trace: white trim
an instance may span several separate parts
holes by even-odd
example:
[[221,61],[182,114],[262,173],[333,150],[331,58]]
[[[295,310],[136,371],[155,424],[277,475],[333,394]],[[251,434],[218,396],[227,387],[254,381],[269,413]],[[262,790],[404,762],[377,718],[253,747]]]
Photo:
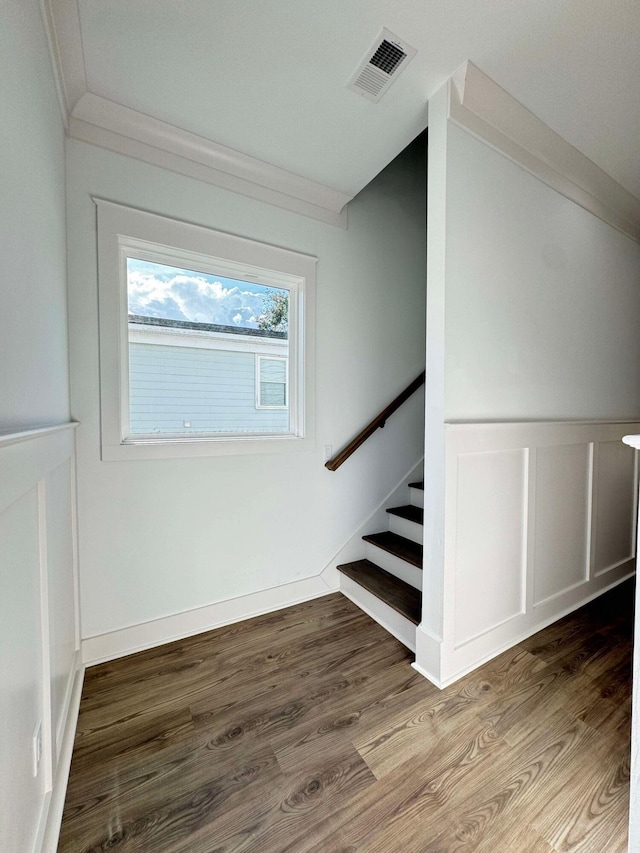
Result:
[[39,574],[42,675],[43,692],[41,713],[42,725],[42,755],[38,774],[41,778],[44,792],[48,792],[52,789],[53,779],[54,758],[56,751],[56,734],[53,730],[52,713],[51,669],[51,645],[48,556],[47,515],[47,500],[46,477],[37,482]]
[[283,358],[282,349],[288,350],[288,341],[284,339],[269,338],[247,335],[235,335],[231,333],[201,331],[197,330],[129,323],[129,342],[162,346],[181,347],[230,351],[250,352],[254,353],[259,349],[260,355]]
[[479,667],[487,663],[535,634],[616,587],[635,575],[635,571],[631,571],[616,580],[609,585],[586,596],[577,603],[564,608],[556,615],[546,618],[534,627],[526,629],[514,638],[478,658],[478,660],[457,670],[453,674],[449,673],[445,679],[439,679],[433,676],[424,665],[424,661],[412,663],[412,667],[440,689],[444,689]]
[[416,659],[412,665],[414,669],[436,686],[442,688],[440,677],[442,666],[442,638],[433,634],[422,622],[418,627],[416,633]]
[[[255,401],[256,409],[261,410],[277,410],[282,411],[288,409],[289,405],[289,372],[288,368],[289,362],[289,358],[279,355],[274,356],[267,354],[255,353],[255,381],[256,385],[255,390]],[[285,379],[284,383],[285,397],[285,401],[284,405],[275,405],[263,404],[260,402],[261,398],[261,388],[262,380],[261,376],[262,368],[262,359],[283,361],[285,364]]]
[[449,118],[456,124],[507,157],[556,191],[636,241],[640,243],[640,201],[594,163],[576,149],[475,66],[467,60],[448,81]]
[[0,432],[0,447],[7,446],[31,440],[38,437],[77,428],[79,422],[65,422],[65,423],[49,426],[30,429],[2,434]]
[[[388,527],[388,515],[385,509],[398,501],[402,504],[409,482],[422,478],[424,457],[421,457],[404,475],[400,480],[384,497],[375,508],[357,527],[354,532],[350,534],[323,569],[321,575],[325,581],[331,588],[338,589],[342,575],[337,571],[336,566],[344,563],[363,558],[365,553],[365,544],[362,537],[376,529],[382,530]],[[334,473],[326,470],[328,475]]]
[[273,165],[124,106],[89,91],[87,79],[78,0],[39,0],[65,128],[70,137],[102,147],[106,149],[219,187],[342,228],[347,228],[347,205],[354,194],[340,191]]
[[364,557],[379,568],[398,578],[416,589],[422,591],[422,570],[400,557],[369,541],[364,541]]
[[68,118],[77,101],[88,91],[78,4],[78,0],[42,0],[43,17],[50,49],[52,62],[55,66],[55,74],[57,82],[63,96],[64,118],[65,127],[68,127]]
[[71,504],[71,526],[73,573],[74,613],[74,650],[79,655],[81,640],[80,582],[79,575],[79,544],[78,521],[78,499],[77,476],[77,457],[74,435],[74,447],[70,459],[70,482]]
[[85,638],[82,643],[82,660],[85,665],[90,666],[187,637],[212,630],[336,592],[321,576],[312,577],[215,603],[206,606],[123,628],[109,633]]
[[60,751],[52,790],[43,809],[41,822],[34,847],[34,853],[56,853],[57,850],[63,811],[70,770],[81,699],[85,668],[80,662],[80,654],[76,651],[76,656],[72,684],[67,705]]
[[424,525],[409,519],[390,513],[388,515],[388,527],[389,531],[408,539],[420,545],[424,545]]
[[[315,278],[317,258],[301,253],[94,198],[98,212],[101,436],[103,461],[299,451],[315,448]],[[176,435],[129,435],[128,313],[126,283],[126,258],[132,252],[136,258],[141,252],[152,259],[184,260],[197,270],[201,264],[222,274],[227,270],[250,281],[266,282],[289,290],[289,431],[284,433]]]
[[415,654],[416,646],[415,636],[417,626],[355,581],[345,575],[341,577],[340,592],[354,604],[411,651]]
[[68,103],[65,86],[65,81],[61,72],[62,64],[62,58],[54,24],[54,17],[51,8],[51,0],[40,0],[40,10],[43,22],[54,83],[61,117],[64,129],[68,131]]
[[70,115],[68,136],[209,184],[342,228],[347,228],[347,204],[354,196],[333,189],[143,114],[88,92],[77,103]]
[[206,166],[213,171],[220,170],[245,182],[257,184],[298,200],[307,202],[334,213],[338,214],[353,197],[348,194],[328,187],[217,143],[94,94],[88,91],[72,109],[70,126],[71,136],[84,124],[104,129],[138,142],[160,148],[176,156]]
[[[38,774],[41,787],[38,801],[39,815],[35,824],[35,841],[32,853],[53,853],[56,849],[77,720],[82,682],[80,655],[77,648],[66,676],[66,688],[57,729],[53,730],[52,717],[51,672],[50,603],[48,569],[48,543],[56,532],[47,527],[47,502],[57,498],[47,487],[47,476],[68,462],[71,479],[71,521],[73,541],[73,580],[77,586],[77,560],[75,522],[75,422],[4,434],[0,439],[0,511],[33,490],[37,491],[36,515],[35,520],[37,526],[33,544],[38,550],[37,577],[40,589],[38,613],[41,634],[40,639],[42,660],[40,677],[43,754]],[[75,636],[79,635],[77,599],[73,607]]]
[[2,466],[0,481],[0,512],[36,486],[39,481],[74,455],[74,434],[66,427],[27,431],[7,436],[6,444],[0,443],[0,462]]
[[439,689],[443,689],[446,685],[439,680],[434,674],[428,671],[425,667],[420,664],[416,661],[411,663],[411,667],[421,675],[427,680]]
[[[624,452],[624,462],[605,455],[599,445],[619,442],[632,425],[625,423],[572,421],[568,422],[533,422],[445,425],[446,511],[443,529],[434,533],[445,544],[441,563],[426,563],[422,573],[431,570],[433,587],[439,586],[442,590],[443,628],[440,640],[424,617],[425,605],[432,593],[429,576],[424,577],[423,621],[417,634],[417,668],[439,686],[446,686],[524,638],[607,591],[633,574],[635,560],[619,546],[622,532],[597,510],[608,497],[608,489],[623,489],[619,513],[630,512],[628,526],[623,529],[633,549],[637,504],[638,464],[637,453]],[[576,479],[562,484],[576,493],[576,501],[567,518],[574,532],[568,551],[563,518],[541,513],[559,485],[552,468],[541,479],[537,461],[545,448],[559,453],[558,459],[574,460],[562,476]],[[488,510],[489,523],[501,518],[505,536],[486,553],[479,546],[486,534],[471,509],[481,501]],[[523,482],[510,474],[516,463],[504,471],[492,463],[492,456],[515,451],[528,455]],[[486,458],[477,469],[470,468],[466,478],[458,477],[459,460],[468,455]],[[593,572],[597,535],[610,563]],[[457,585],[463,576],[472,583],[481,577],[478,588],[459,595]],[[510,610],[518,591],[525,594],[523,611],[515,614]],[[504,507],[518,507],[517,514],[504,529]],[[640,446],[640,435],[625,437],[625,444]],[[512,532],[521,526],[523,542],[517,544]],[[566,573],[558,561],[567,558],[572,565]],[[540,581],[540,600],[534,600],[535,581]],[[486,607],[476,596],[487,596]],[[516,546],[523,559],[515,559]],[[571,455],[576,446],[582,452]],[[633,495],[625,490],[633,485]]]

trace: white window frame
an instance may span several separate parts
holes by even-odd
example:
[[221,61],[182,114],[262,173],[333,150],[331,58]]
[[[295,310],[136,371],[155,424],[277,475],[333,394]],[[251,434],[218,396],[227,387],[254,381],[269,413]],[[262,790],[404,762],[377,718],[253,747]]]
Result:
[[[101,456],[104,461],[300,451],[315,449],[315,278],[317,258],[311,256],[94,198],[97,207],[98,233],[101,431]],[[289,350],[287,379],[290,431],[286,433],[221,435],[129,435],[129,362],[128,301],[126,270],[127,256],[287,289],[289,293]]]
[[[289,408],[289,394],[288,357],[271,355],[268,354],[256,353],[255,360],[255,375],[256,379],[255,392],[255,403],[256,409],[263,410],[274,410],[281,411]],[[285,401],[284,405],[271,405],[261,403],[261,379],[262,361],[266,359],[285,362]]]

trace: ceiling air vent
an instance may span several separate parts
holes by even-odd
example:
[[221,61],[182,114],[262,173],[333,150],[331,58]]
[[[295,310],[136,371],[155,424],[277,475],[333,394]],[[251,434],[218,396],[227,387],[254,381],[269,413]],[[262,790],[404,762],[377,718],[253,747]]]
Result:
[[360,95],[376,103],[388,89],[415,54],[416,50],[387,30],[383,29],[373,46],[367,53],[347,84],[348,88]]

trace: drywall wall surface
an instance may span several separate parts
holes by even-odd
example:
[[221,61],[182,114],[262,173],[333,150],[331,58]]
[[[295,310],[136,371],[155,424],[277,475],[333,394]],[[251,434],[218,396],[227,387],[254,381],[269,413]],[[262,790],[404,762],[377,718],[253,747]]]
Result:
[[[78,419],[79,541],[83,637],[91,637],[318,575],[363,521],[422,456],[423,420],[418,397],[408,403],[335,474],[323,468],[322,446],[338,450],[415,377],[424,367],[425,256],[425,144],[423,139],[410,148],[350,204],[348,230],[338,229],[73,140],[68,145],[70,328],[73,416]],[[96,217],[91,195],[317,256],[316,340],[316,448],[313,452],[128,462],[100,461]]]
[[0,433],[66,421],[69,416],[66,302],[64,136],[38,0],[9,0],[3,4],[0,34],[0,113],[3,117],[0,135],[0,178],[2,251],[0,255],[0,290],[2,305],[0,316]]
[[446,216],[446,420],[610,419],[615,420],[638,419],[640,409],[640,246],[451,123],[448,128]]
[[[0,850],[31,851],[43,833],[62,734],[66,722],[70,679],[74,675],[75,617],[71,507],[73,485],[71,456],[49,458],[49,438],[33,438],[34,427],[63,423],[69,420],[66,281],[65,164],[63,129],[38,0],[5,0],[0,29],[0,165],[0,434],[27,433],[18,444],[0,435],[0,684]],[[33,746],[36,729],[41,733],[42,757],[34,774]]]

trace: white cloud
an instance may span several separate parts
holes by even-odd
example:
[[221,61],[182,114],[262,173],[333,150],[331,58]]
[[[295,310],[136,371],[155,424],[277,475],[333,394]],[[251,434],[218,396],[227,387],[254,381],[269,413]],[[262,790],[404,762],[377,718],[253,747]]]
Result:
[[166,280],[159,278],[148,272],[130,269],[128,274],[129,312],[135,314],[196,322],[257,327],[256,319],[263,311],[263,299],[260,294],[242,289],[237,286],[229,287],[218,281],[212,281],[198,275],[178,274]]

